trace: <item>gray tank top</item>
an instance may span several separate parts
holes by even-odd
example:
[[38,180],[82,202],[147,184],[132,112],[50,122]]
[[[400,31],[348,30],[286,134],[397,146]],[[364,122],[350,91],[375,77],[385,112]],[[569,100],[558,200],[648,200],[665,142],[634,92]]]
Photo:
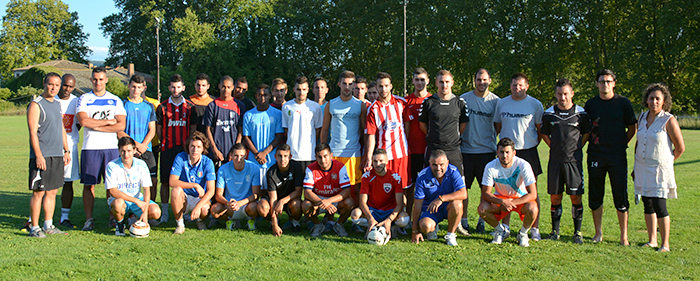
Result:
[[[50,102],[40,96],[33,100],[39,107],[40,111],[38,131],[37,133],[41,152],[44,157],[63,157],[62,117],[60,103],[57,101]],[[30,144],[30,158],[36,158],[36,156]]]

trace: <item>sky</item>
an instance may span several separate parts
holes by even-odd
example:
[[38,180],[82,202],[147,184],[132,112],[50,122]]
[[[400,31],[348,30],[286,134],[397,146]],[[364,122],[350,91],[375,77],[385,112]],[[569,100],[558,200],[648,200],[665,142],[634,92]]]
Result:
[[[83,26],[83,32],[88,33],[88,37],[87,46],[93,51],[88,60],[98,61],[102,61],[108,56],[109,39],[105,37],[99,29],[99,25],[103,18],[118,11],[114,5],[114,1],[110,0],[61,0],[68,5],[69,12],[77,12],[79,21]],[[9,0],[0,0],[0,18],[4,16]]]

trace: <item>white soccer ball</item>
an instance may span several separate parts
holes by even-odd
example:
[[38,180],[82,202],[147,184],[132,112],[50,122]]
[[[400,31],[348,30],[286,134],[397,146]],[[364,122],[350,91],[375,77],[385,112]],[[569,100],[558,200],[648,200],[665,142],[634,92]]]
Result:
[[389,236],[384,226],[376,226],[368,233],[367,238],[368,243],[375,245],[385,245],[389,240]]
[[150,228],[149,224],[139,220],[132,224],[129,230],[131,236],[137,238],[143,238],[148,237],[151,229]]

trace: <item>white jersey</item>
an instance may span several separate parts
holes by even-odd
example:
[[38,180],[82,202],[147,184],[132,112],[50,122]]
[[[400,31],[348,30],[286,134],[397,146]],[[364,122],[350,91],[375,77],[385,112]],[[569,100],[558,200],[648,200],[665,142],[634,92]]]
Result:
[[78,144],[79,140],[79,130],[77,126],[77,109],[78,99],[75,95],[71,94],[66,101],[57,97],[55,98],[59,103],[61,107],[61,112],[63,119],[63,125],[65,129],[69,146],[70,147]]
[[517,101],[513,99],[512,95],[500,100],[497,104],[493,121],[495,123],[501,123],[500,139],[507,137],[514,141],[516,150],[520,150],[529,149],[537,146],[539,142],[536,125],[542,123],[542,118],[544,111],[542,104],[536,99],[528,95],[525,99]]
[[298,104],[295,100],[291,100],[283,105],[282,110],[282,127],[287,129],[287,143],[291,148],[292,159],[298,161],[311,161],[315,160],[315,155],[314,151],[316,144],[316,129],[322,127],[323,123],[323,112],[318,104],[314,101],[308,100],[302,104]]
[[[115,119],[117,115],[122,115],[126,116],[126,112],[122,100],[115,95],[108,92],[101,96],[97,96],[92,91],[83,95],[78,99],[77,112],[85,112],[89,118],[100,120],[104,120]],[[112,133],[100,132],[87,128],[83,128],[83,150],[91,150],[114,149],[118,148],[118,141],[116,132]]]
[[498,196],[509,198],[519,198],[525,196],[527,192],[526,186],[535,183],[535,178],[531,166],[528,162],[521,158],[514,156],[512,167],[505,168],[501,165],[500,160],[497,158],[488,163],[485,167],[482,182],[482,186],[490,186],[494,188],[494,194]]
[[107,190],[115,188],[129,196],[136,198],[142,198],[141,188],[150,188],[152,185],[149,168],[144,161],[133,157],[133,163],[130,169],[125,168],[120,157],[108,163],[105,170],[105,187]]

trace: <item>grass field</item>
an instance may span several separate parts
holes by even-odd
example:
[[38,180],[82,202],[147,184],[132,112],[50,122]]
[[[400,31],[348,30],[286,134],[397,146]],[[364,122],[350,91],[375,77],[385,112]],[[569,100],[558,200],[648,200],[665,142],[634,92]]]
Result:
[[[21,116],[2,116],[0,122],[4,124],[0,139],[0,220],[0,280],[40,279],[105,280],[194,279],[212,278],[218,280],[243,279],[268,279],[291,280],[314,278],[325,279],[374,279],[378,280],[493,279],[616,280],[627,279],[659,280],[700,278],[700,216],[694,204],[700,200],[699,170],[700,166],[700,131],[683,131],[687,147],[686,153],[676,162],[676,176],[679,187],[679,199],[667,201],[671,217],[671,252],[662,254],[641,246],[647,240],[642,206],[633,204],[630,211],[629,236],[632,247],[618,246],[619,229],[609,189],[605,204],[604,227],[604,242],[597,244],[589,242],[594,232],[586,195],[584,201],[586,209],[582,231],[586,242],[582,246],[571,243],[573,228],[570,216],[570,201],[565,198],[561,241],[532,242],[529,248],[520,248],[512,237],[500,245],[490,245],[491,236],[487,234],[458,237],[458,247],[444,245],[444,239],[412,245],[408,235],[381,247],[370,245],[359,235],[341,238],[329,233],[313,240],[306,231],[277,238],[271,236],[268,225],[259,222],[258,231],[220,229],[200,231],[191,223],[183,236],[173,236],[175,221],[154,228],[149,238],[115,237],[107,225],[108,214],[103,185],[96,186],[95,215],[98,229],[94,232],[70,231],[67,236],[32,239],[19,230],[29,213],[28,205],[30,193],[27,189],[28,138],[25,119]],[[540,195],[544,209],[541,226],[543,236],[550,231],[549,197],[546,193],[546,174],[540,176]],[[76,184],[76,195],[70,219],[78,226],[84,222],[80,186]],[[470,221],[475,223],[478,189],[471,189]],[[546,146],[542,143],[540,150],[543,166],[546,167],[547,157]],[[522,225],[514,216],[511,228],[515,231]],[[632,181],[629,181],[630,201],[634,203]],[[446,222],[442,222],[439,237],[445,234]],[[634,156],[629,148],[630,169]],[[53,220],[60,218],[59,206]]]

